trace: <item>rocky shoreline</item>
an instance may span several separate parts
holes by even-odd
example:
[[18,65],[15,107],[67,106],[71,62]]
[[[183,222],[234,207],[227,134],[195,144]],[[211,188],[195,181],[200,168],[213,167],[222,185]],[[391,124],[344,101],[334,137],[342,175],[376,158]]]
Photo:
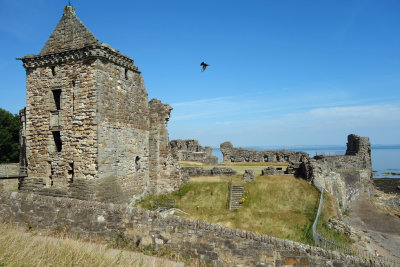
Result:
[[373,181],[374,186],[379,190],[385,192],[383,193],[395,194],[400,195],[400,179],[398,178],[374,178]]

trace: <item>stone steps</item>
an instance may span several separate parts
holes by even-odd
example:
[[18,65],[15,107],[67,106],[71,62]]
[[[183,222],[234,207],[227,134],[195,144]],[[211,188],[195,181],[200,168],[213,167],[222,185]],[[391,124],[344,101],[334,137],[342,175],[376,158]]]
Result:
[[230,195],[229,202],[230,200],[229,206],[230,210],[239,209],[241,206],[242,205],[241,200],[243,196],[244,186],[237,186],[231,185],[230,191]]

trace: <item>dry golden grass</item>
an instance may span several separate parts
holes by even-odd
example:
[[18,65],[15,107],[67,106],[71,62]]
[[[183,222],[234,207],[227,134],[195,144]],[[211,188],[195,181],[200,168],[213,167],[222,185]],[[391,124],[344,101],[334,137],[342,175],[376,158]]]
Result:
[[113,249],[109,248],[105,245],[81,241],[63,237],[56,238],[48,236],[43,236],[29,232],[23,231],[22,229],[10,224],[0,223],[0,266],[108,266],[183,266],[183,263],[178,263],[160,258],[149,256],[136,252]]

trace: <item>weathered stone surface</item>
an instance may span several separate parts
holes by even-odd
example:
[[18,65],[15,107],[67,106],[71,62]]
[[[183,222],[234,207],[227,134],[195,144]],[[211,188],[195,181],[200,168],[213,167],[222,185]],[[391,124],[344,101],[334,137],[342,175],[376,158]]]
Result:
[[303,158],[308,158],[309,156],[307,153],[299,151],[279,150],[273,150],[259,151],[252,149],[234,148],[231,142],[225,142],[220,144],[220,148],[223,155],[223,161],[226,162],[301,162]]
[[179,166],[173,159],[170,153],[167,124],[172,108],[156,99],[149,101],[142,76],[132,60],[106,44],[99,44],[94,36],[75,15],[74,7],[67,6],[59,23],[39,55],[35,56],[30,55],[21,59],[26,69],[27,93],[26,109],[21,110],[21,164],[28,167],[28,177],[21,179],[20,190],[42,194],[121,203],[136,201],[151,193],[166,193],[178,188],[182,178]]
[[230,176],[238,174],[233,169],[229,168],[219,167],[215,167],[212,169],[205,169],[202,167],[182,167],[182,172],[189,176],[218,176],[223,175]]
[[348,139],[346,155],[340,156],[316,156],[311,159],[304,159],[303,163],[301,166],[303,175],[309,180],[322,187],[335,196],[341,210],[345,210],[351,202],[358,198],[360,191],[369,190],[372,184],[372,179],[371,148],[369,138],[364,137],[360,137],[354,134],[349,134]]
[[262,176],[267,175],[284,175],[285,173],[285,172],[282,168],[278,168],[271,166],[270,166],[266,168],[261,171],[261,174]]
[[243,173],[243,178],[244,182],[250,182],[254,181],[254,171],[252,170],[245,170],[244,175]]
[[40,53],[42,55],[70,50],[83,47],[92,44],[96,44],[98,40],[83,24],[75,15],[75,8],[71,6],[66,6],[62,17]]
[[288,264],[299,266],[382,266],[382,263],[364,260],[353,256],[342,254],[303,244],[259,234],[200,221],[196,221],[170,215],[163,215],[153,212],[127,206],[96,202],[19,193],[8,193],[0,190],[0,216],[3,220],[13,222],[23,226],[36,228],[42,231],[53,231],[61,228],[68,229],[71,234],[78,233],[85,237],[93,237],[100,236],[111,240],[122,235],[134,245],[141,247],[151,246],[157,250],[168,250],[183,255],[189,255],[213,266],[284,266]]
[[172,154],[175,159],[179,161],[191,161],[200,162],[204,163],[208,165],[218,165],[218,158],[212,155],[212,148],[207,146],[208,147],[202,147],[197,140],[182,140],[170,140],[171,150]]

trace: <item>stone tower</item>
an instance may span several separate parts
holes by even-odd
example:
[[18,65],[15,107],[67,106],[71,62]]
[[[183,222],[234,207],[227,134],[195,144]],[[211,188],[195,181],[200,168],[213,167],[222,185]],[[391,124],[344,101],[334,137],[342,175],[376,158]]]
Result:
[[20,182],[20,190],[42,194],[118,203],[135,201],[151,193],[162,193],[176,189],[181,185],[179,165],[173,162],[169,152],[167,123],[172,108],[156,99],[149,102],[142,75],[132,59],[105,44],[99,43],[97,39],[75,15],[74,7],[66,5],[61,19],[41,51],[39,55],[29,55],[21,59],[26,70],[26,83],[27,87],[26,102],[22,130],[24,146],[28,176]]

